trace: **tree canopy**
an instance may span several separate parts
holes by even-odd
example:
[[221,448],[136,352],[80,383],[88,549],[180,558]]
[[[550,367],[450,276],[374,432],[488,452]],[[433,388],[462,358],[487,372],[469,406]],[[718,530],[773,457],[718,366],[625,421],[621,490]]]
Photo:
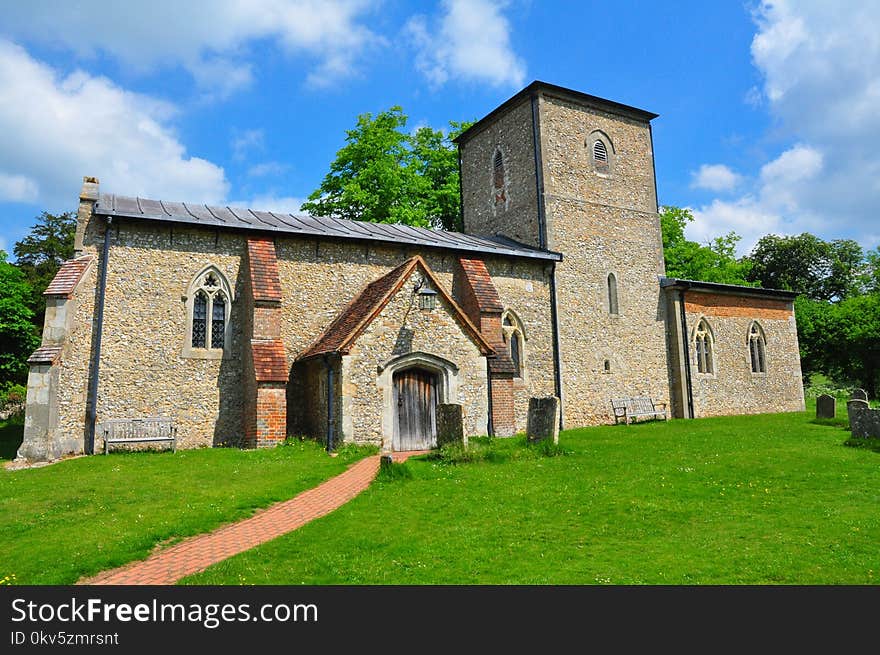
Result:
[[737,245],[741,238],[733,232],[717,238],[705,245],[685,239],[685,227],[694,219],[691,211],[685,208],[668,206],[662,208],[660,216],[666,271],[668,277],[741,285],[756,286],[748,278],[751,262],[747,259],[738,260],[735,253]]
[[44,211],[37,218],[37,222],[31,229],[30,233],[15,244],[13,249],[16,259],[16,267],[23,273],[30,288],[27,304],[33,313],[36,324],[41,327],[45,310],[45,302],[42,294],[48,286],[63,262],[72,257],[74,250],[74,238],[76,227],[76,212],[67,212],[56,215]]
[[31,290],[23,272],[13,265],[7,262],[7,252],[0,250],[0,390],[11,384],[22,384],[26,382],[28,369],[27,359],[39,343],[38,331],[33,322],[33,312],[30,308]]
[[427,127],[421,127],[410,133],[405,131],[408,118],[398,105],[374,116],[368,112],[359,116],[355,128],[346,132],[346,144],[337,154],[321,184],[301,207],[313,215],[386,223],[401,223],[409,225],[461,230],[457,150],[451,140],[471,124],[450,121],[447,133]]
[[808,232],[795,236],[766,235],[759,240],[749,256],[753,264],[748,278],[766,288],[777,288],[795,291],[816,300],[834,301],[844,299],[860,292],[865,264],[865,258],[861,246],[853,240],[841,240],[825,241]]

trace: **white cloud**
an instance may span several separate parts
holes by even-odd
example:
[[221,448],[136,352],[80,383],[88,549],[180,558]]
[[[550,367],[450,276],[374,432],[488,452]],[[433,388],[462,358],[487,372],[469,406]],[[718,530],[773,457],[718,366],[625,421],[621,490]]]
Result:
[[246,172],[247,177],[268,177],[281,175],[290,169],[290,165],[279,162],[273,161],[267,161],[251,166]]
[[38,196],[38,184],[32,179],[23,175],[11,175],[0,172],[0,201],[23,202],[34,202]]
[[234,160],[244,160],[249,153],[255,151],[262,152],[265,147],[265,132],[261,129],[250,129],[234,133],[231,144]]
[[729,191],[734,189],[741,180],[741,176],[733,171],[725,165],[721,164],[712,164],[714,165],[703,164],[698,171],[692,173],[692,181],[691,186],[695,188],[705,189],[715,191]]
[[[880,4],[873,0],[853,0],[844,7],[821,0],[776,0],[763,2],[754,12],[758,29],[752,43],[752,60],[763,76],[762,104],[775,118],[773,137],[788,143],[782,152],[756,170],[754,190],[730,202],[715,200],[697,209],[698,222],[689,233],[721,234],[738,226],[743,229],[745,251],[751,234],[812,232],[824,238],[853,238],[868,246],[876,232],[876,209],[880,196],[880,29]],[[756,104],[755,92],[748,92],[749,102]],[[752,225],[761,225],[756,233]]]
[[83,175],[96,175],[104,188],[127,194],[214,203],[225,197],[228,188],[223,169],[205,159],[189,156],[168,123],[175,113],[174,106],[120,88],[108,80],[78,71],[62,78],[53,69],[33,59],[22,47],[0,39],[0,131],[4,136],[0,157],[3,199],[37,202],[48,210],[69,209],[75,204]]
[[416,66],[434,86],[441,86],[451,78],[458,78],[469,81],[486,82],[498,86],[523,86],[526,71],[524,62],[513,51],[510,41],[510,23],[501,13],[508,3],[489,0],[444,0],[443,5],[444,15],[438,20],[431,21],[424,15],[415,16],[406,24],[405,32],[411,42],[417,49]]
[[267,194],[253,197],[248,200],[243,200],[229,201],[228,205],[236,207],[243,207],[259,211],[266,211],[299,215],[304,214],[300,209],[305,199],[291,196],[278,196]]
[[224,95],[249,84],[253,78],[248,59],[248,47],[258,40],[273,40],[291,55],[305,54],[315,65],[308,79],[313,84],[325,84],[354,72],[357,59],[371,46],[385,42],[361,23],[361,18],[377,3],[370,0],[234,0],[159,0],[127,2],[108,2],[104,0],[81,0],[75,3],[52,0],[29,0],[4,7],[2,33],[14,39],[26,38],[72,50],[81,57],[92,57],[100,51],[120,60],[134,71],[149,72],[168,65],[180,65],[188,70],[199,84],[213,94]]

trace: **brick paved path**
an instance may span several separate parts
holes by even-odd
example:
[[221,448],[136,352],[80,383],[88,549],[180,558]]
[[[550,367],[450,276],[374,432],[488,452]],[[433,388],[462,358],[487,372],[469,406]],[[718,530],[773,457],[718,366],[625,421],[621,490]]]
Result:
[[[106,571],[76,584],[90,585],[159,585],[172,584],[186,576],[203,570],[211,565],[296,529],[309,522],[333,511],[353,498],[367,488],[378,472],[381,458],[377,455],[360,460],[344,472],[289,500],[275,504],[247,519],[223,526],[212,532],[190,538],[152,555],[145,560],[131,563],[123,567]],[[393,453],[394,461],[405,461],[408,457],[428,451]]]

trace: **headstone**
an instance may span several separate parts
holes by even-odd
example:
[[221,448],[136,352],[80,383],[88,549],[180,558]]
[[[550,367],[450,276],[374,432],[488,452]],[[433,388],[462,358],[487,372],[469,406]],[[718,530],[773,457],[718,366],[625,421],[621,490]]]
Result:
[[850,400],[847,405],[850,427],[853,437],[862,438],[880,438],[880,410],[872,410],[866,401],[858,400]]
[[530,442],[538,442],[550,438],[554,444],[558,444],[559,426],[559,401],[557,397],[550,396],[539,398],[530,398],[529,403],[527,423],[527,437]]
[[439,448],[448,444],[456,443],[460,443],[467,447],[467,439],[464,434],[462,416],[462,406],[459,404],[438,404],[436,412],[437,444]]
[[836,414],[836,399],[832,396],[824,394],[817,397],[816,408],[816,418],[835,418]]
[[851,400],[858,400],[867,401],[868,397],[866,391],[860,388],[856,388],[851,395]]

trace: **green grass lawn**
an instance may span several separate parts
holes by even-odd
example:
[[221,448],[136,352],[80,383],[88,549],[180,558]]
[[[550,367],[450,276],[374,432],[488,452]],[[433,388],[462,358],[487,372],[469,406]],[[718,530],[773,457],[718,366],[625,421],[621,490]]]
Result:
[[[221,524],[251,515],[255,509],[292,497],[299,492],[343,471],[349,464],[369,452],[363,449],[346,449],[336,458],[329,458],[317,443],[299,441],[271,450],[206,449],[159,453],[118,453],[67,460],[47,467],[13,472],[0,469],[0,577],[17,584],[70,584],[84,576],[146,557],[155,545],[211,530]],[[5,459],[13,458],[21,436],[21,426],[0,424],[0,448]]]
[[850,434],[837,425],[817,424],[813,403],[806,413],[735,417],[581,429],[563,432],[560,442],[568,454],[552,457],[530,453],[521,439],[499,440],[480,447],[491,455],[486,461],[453,464],[424,457],[413,460],[337,511],[290,534],[218,564],[184,581],[189,584],[740,584],[874,584],[880,575],[880,453],[842,445]]

